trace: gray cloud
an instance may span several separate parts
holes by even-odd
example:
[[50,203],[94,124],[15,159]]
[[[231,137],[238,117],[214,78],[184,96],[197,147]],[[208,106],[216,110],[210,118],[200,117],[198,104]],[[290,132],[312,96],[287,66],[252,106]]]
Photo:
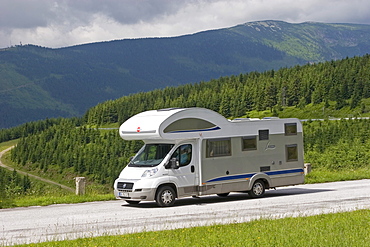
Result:
[[325,1],[319,0],[103,0],[0,0],[0,48],[21,42],[24,44],[29,43],[50,47],[58,47],[93,42],[116,39],[146,37],[173,36],[197,32],[203,30],[227,27],[251,21],[264,20],[281,20],[291,22],[315,21],[320,22],[342,22],[370,24],[370,5],[367,0],[329,0]]
[[0,28],[2,29],[6,28],[10,29],[15,28],[31,28],[39,26],[45,26],[48,24],[48,20],[52,18],[52,14],[50,10],[53,4],[49,1],[45,0],[32,0],[28,1],[22,0],[11,0],[9,1],[0,1],[1,5],[0,10]]
[[94,0],[78,1],[70,0],[67,5],[78,10],[93,13],[99,13],[103,14],[112,18],[118,22],[124,24],[132,24],[137,23],[141,21],[150,21],[160,16],[164,16],[170,13],[174,13],[184,5],[187,1],[172,0],[174,1],[166,0],[140,0],[136,1],[128,0],[123,0],[119,1],[115,0],[107,0],[103,1],[99,0]]

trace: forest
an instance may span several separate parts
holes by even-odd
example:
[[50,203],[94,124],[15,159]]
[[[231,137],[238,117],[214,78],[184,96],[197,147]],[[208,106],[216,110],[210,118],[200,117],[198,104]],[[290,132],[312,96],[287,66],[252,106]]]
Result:
[[262,72],[252,72],[236,76],[224,77],[206,82],[202,82],[195,84],[190,84],[134,94],[116,100],[104,102],[88,110],[84,117],[84,121],[89,124],[122,123],[131,116],[146,110],[173,107],[204,107],[215,111],[228,118],[246,116],[251,111],[262,111],[268,109],[277,117],[284,107],[294,106],[301,109],[310,104],[314,105],[324,103],[328,106],[330,101],[335,102],[335,111],[347,106],[353,109],[361,105],[361,114],[370,111],[360,100],[370,98],[370,54],[362,57],[347,58],[342,60],[292,67]]
[[[125,141],[120,138],[117,130],[105,130],[97,128],[97,126],[109,124],[117,126],[131,116],[142,111],[170,107],[205,107],[216,111],[228,118],[247,116],[253,111],[268,110],[272,115],[281,116],[285,109],[292,108],[303,110],[313,105],[325,106],[327,104],[339,111],[341,108],[360,109],[359,116],[368,114],[369,106],[365,103],[370,96],[370,55],[362,57],[347,58],[343,60],[285,68],[276,71],[272,70],[261,73],[253,72],[236,76],[225,77],[215,80],[139,93],[102,103],[88,110],[83,118],[51,119],[27,123],[14,128],[0,130],[0,142],[19,138],[18,144],[11,152],[11,160],[24,170],[32,170],[45,175],[57,173],[67,176],[72,175],[85,176],[91,181],[104,185],[111,189],[113,181],[135,153],[142,146],[142,141]],[[354,119],[330,120],[326,116],[326,120],[318,121],[303,121],[304,130],[305,162],[312,163],[314,168],[335,171],[343,169],[360,169],[369,165],[370,155],[370,119]]]

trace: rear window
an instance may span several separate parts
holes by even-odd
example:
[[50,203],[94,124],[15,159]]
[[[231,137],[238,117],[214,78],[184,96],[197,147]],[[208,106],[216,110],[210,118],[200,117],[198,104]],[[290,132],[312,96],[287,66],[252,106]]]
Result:
[[297,124],[295,123],[285,123],[285,135],[297,135]]

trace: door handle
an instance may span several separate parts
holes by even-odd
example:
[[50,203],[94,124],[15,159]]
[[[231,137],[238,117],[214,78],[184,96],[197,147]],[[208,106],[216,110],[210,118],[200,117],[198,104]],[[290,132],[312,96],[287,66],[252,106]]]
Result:
[[195,168],[193,164],[191,167],[191,172],[194,173],[195,172]]

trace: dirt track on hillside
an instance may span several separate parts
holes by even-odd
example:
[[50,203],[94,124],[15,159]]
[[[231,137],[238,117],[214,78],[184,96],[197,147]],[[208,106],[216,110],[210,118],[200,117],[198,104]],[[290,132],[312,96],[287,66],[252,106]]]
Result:
[[[61,184],[55,182],[38,176],[25,172],[17,170],[18,173],[24,175],[28,175],[28,176],[41,181],[51,184],[56,185],[64,189],[71,191],[75,191],[75,189]],[[10,167],[2,163],[1,159],[4,154],[9,151],[16,146],[12,146],[0,152],[0,167],[2,167],[11,171],[15,170],[14,169],[13,167]]]

